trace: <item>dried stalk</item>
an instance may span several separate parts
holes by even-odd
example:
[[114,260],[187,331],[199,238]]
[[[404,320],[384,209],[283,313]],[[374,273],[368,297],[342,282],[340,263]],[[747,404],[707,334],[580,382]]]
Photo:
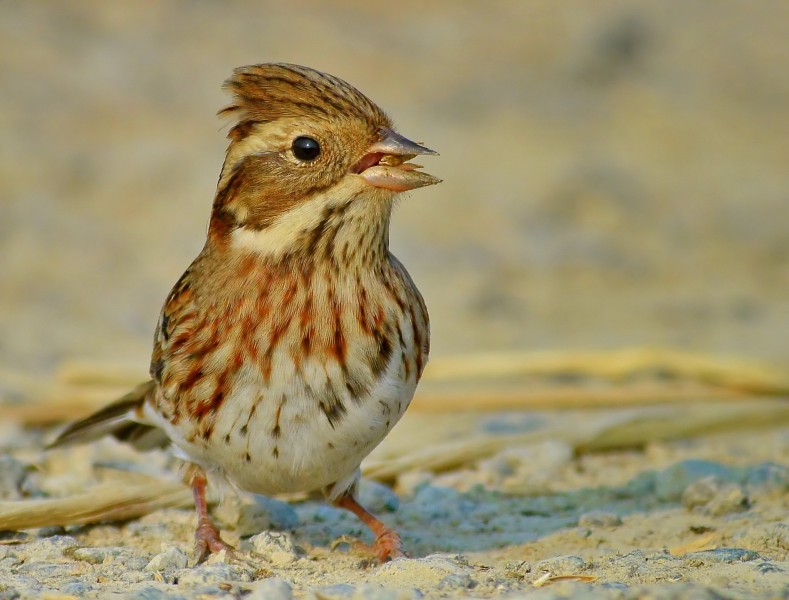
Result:
[[393,481],[402,473],[418,470],[442,472],[470,465],[507,448],[529,445],[548,439],[564,441],[578,453],[624,448],[641,447],[649,443],[733,431],[789,425],[789,404],[779,401],[754,400],[741,405],[704,405],[692,407],[668,407],[587,414],[583,419],[561,420],[539,431],[503,436],[469,436],[459,440],[447,441],[411,451],[385,446],[363,464],[363,475],[385,482]]
[[602,388],[592,388],[579,386],[523,387],[512,389],[462,389],[451,391],[418,390],[409,410],[428,413],[450,413],[460,411],[482,411],[489,412],[523,410],[554,410],[608,408],[716,401],[741,402],[747,395],[737,390],[713,388],[696,384],[668,385],[646,384],[636,384]]
[[122,521],[142,516],[163,508],[170,508],[190,506],[192,501],[190,492],[182,485],[166,482],[152,482],[143,484],[111,483],[96,486],[83,493],[67,497],[50,499],[0,502],[0,530],[16,530],[54,526],[81,525],[102,522]]
[[681,379],[761,394],[789,394],[789,378],[785,371],[760,364],[739,359],[727,359],[662,348],[634,348],[611,351],[581,352],[506,352],[439,358],[432,361],[425,377],[431,381],[460,381],[478,378],[512,377],[517,375],[548,376],[572,374],[618,381],[640,373],[657,372]]

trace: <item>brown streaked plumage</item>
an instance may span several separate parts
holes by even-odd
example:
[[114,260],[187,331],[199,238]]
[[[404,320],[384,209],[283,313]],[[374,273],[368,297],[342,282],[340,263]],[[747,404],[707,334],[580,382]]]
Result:
[[355,513],[375,534],[374,552],[381,560],[401,554],[399,536],[360,506],[354,498],[361,460],[381,441],[407,409],[430,351],[428,317],[424,302],[405,269],[388,251],[388,227],[396,193],[440,182],[408,161],[416,155],[435,153],[395,133],[389,118],[362,93],[338,78],[296,65],[265,64],[239,68],[225,84],[234,101],[219,114],[234,119],[213,205],[205,247],[169,293],[155,331],[150,380],[114,404],[68,427],[52,446],[91,440],[109,433],[142,449],[168,444],[189,466],[185,474],[193,489],[198,516],[196,546],[200,557],[227,547],[208,517],[204,494],[206,479],[226,480],[244,490],[267,494],[322,489],[328,500]]

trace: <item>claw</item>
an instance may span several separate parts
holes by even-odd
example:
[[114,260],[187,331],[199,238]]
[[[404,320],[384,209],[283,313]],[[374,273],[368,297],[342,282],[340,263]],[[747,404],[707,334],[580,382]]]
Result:
[[381,562],[406,556],[402,548],[402,542],[399,534],[371,514],[358,503],[351,493],[347,493],[335,502],[336,505],[352,512],[373,531],[376,537],[372,545],[367,545],[360,542],[353,544],[354,549],[367,554],[372,554]]
[[371,550],[380,562],[385,562],[390,559],[392,560],[406,556],[403,550],[400,536],[393,529],[386,529],[379,534],[372,545]]
[[212,553],[218,553],[224,550],[230,558],[234,556],[234,548],[222,540],[216,527],[209,521],[200,521],[195,532],[195,546],[196,564],[200,564],[206,560]]

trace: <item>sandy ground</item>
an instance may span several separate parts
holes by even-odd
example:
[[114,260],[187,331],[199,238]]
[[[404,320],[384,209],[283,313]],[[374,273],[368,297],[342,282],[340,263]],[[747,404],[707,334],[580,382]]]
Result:
[[[201,246],[212,194],[224,149],[223,129],[212,115],[226,100],[218,86],[236,65],[276,60],[306,64],[339,75],[361,88],[393,115],[402,132],[441,151],[429,169],[446,181],[402,201],[395,216],[391,246],[411,271],[432,310],[434,356],[507,349],[595,349],[656,345],[789,364],[789,238],[785,217],[789,191],[789,44],[785,41],[786,3],[576,1],[571,2],[363,3],[164,3],[44,2],[0,6],[0,402],[29,400],[29,380],[48,381],[63,361],[87,358],[147,369],[151,333],[164,295]],[[447,474],[412,473],[393,483],[400,502],[385,489],[370,487],[368,500],[401,530],[413,558],[377,567],[331,543],[342,535],[365,536],[353,519],[317,504],[254,503],[218,509],[231,539],[269,529],[287,534],[242,542],[252,562],[185,567],[194,516],[188,510],[161,511],[125,524],[8,535],[0,549],[0,597],[197,597],[324,598],[494,597],[521,593],[536,597],[776,598],[788,595],[787,430],[778,428],[656,444],[624,452],[576,456],[559,442],[519,449]],[[109,442],[46,457],[40,449],[49,432],[20,428],[0,417],[1,492],[8,499],[70,493],[108,477],[172,477],[166,456],[140,457]],[[481,424],[539,424],[539,414],[473,417]],[[548,581],[545,575],[593,577],[594,581]],[[567,426],[584,422],[584,414],[573,414]]]

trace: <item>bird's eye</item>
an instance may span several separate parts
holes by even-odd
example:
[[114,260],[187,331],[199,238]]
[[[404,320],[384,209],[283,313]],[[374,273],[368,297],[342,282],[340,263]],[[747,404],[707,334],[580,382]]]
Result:
[[292,148],[293,154],[298,160],[305,161],[313,161],[318,157],[321,151],[320,145],[315,139],[305,136],[300,136],[293,141]]

